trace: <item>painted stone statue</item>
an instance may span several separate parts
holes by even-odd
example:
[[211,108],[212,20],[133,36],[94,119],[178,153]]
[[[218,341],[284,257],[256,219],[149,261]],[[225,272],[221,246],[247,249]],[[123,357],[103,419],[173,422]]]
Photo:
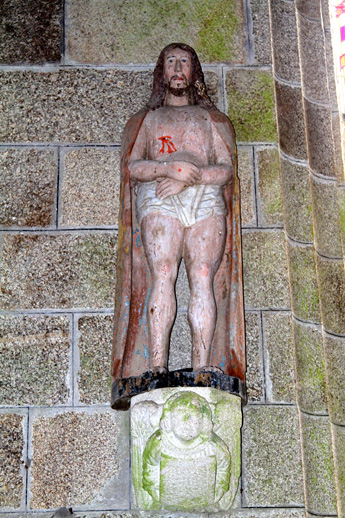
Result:
[[[239,187],[236,168],[236,148],[233,128],[228,118],[217,109],[208,97],[200,64],[195,51],[185,44],[171,44],[161,51],[154,73],[152,94],[147,107],[132,117],[126,125],[122,143],[121,176],[121,199],[114,341],[112,364],[112,408],[128,408],[128,398],[142,391],[166,386],[193,385],[215,387],[244,396],[245,362],[240,230]],[[169,339],[176,312],[174,287],[182,256],[185,262],[190,288],[188,316],[192,337],[192,372],[168,373]]]

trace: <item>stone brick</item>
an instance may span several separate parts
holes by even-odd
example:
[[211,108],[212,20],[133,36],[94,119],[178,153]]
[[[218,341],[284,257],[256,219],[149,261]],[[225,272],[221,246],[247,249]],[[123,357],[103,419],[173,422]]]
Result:
[[[129,117],[143,107],[149,98],[152,82],[152,71],[142,71],[138,72],[110,69],[80,69],[74,68],[43,72],[29,71],[20,71],[2,72],[0,79],[0,87],[2,91],[2,98],[7,100],[1,105],[0,126],[0,142],[35,142],[110,143],[119,143],[123,128]],[[209,71],[206,75],[212,99],[217,103],[217,95],[212,94],[218,82],[218,75]]]
[[315,237],[315,248],[320,254],[330,257],[342,257],[342,248],[340,228],[340,221],[337,194],[337,184],[333,181],[322,180],[314,175],[310,175],[310,181],[313,204],[313,217]]
[[237,141],[267,141],[271,142],[277,139],[276,129],[273,88],[271,72],[266,70],[240,69],[236,69],[227,70],[226,77],[226,88],[228,104],[228,114],[234,125]]
[[323,325],[325,330],[337,334],[345,334],[345,282],[344,265],[342,260],[337,261],[328,260],[317,255],[317,264],[319,280],[322,320]]
[[69,370],[70,338],[70,319],[65,316],[28,315],[28,316],[19,315],[17,316],[3,316],[0,325],[0,353],[2,360],[2,369],[1,373],[2,385],[0,400],[0,404],[7,405],[50,405],[68,403],[68,389],[67,382]]
[[86,404],[105,403],[109,402],[111,386],[110,369],[104,367],[111,364],[111,357],[113,326],[113,315],[95,315],[93,316],[81,316],[78,320],[78,341],[79,359],[78,382],[78,390],[80,402]]
[[305,483],[305,487],[306,509],[310,512],[323,515],[336,513],[336,493],[334,483],[334,469],[332,451],[330,425],[328,417],[317,417],[301,413],[302,449]]
[[260,314],[257,312],[246,312],[245,317],[246,343],[246,361],[247,365],[246,376],[246,381],[248,401],[252,402],[257,401],[264,401],[263,378],[262,342],[261,335],[261,323]]
[[306,17],[311,18],[309,19],[319,20],[321,15],[321,13],[319,3],[315,4],[315,0],[296,0],[296,7],[299,13]]
[[243,439],[243,491],[244,507],[267,506],[283,506],[303,505],[304,501],[298,418],[296,409],[292,407],[266,406],[253,406],[245,409],[244,416]]
[[190,295],[190,291],[188,282],[187,273],[185,267],[184,261],[182,259],[180,266],[177,280],[175,288],[176,295],[177,301],[177,306],[178,310],[185,310],[188,306]]
[[332,35],[330,30],[324,30],[323,34],[324,38],[325,52],[325,58],[327,73],[328,89],[329,97],[329,101],[332,106],[332,109],[336,111],[338,110],[338,103],[336,86],[334,65],[334,61],[332,43]]
[[132,114],[142,107],[149,97],[152,80],[152,72],[134,72],[114,70],[68,69],[51,72],[19,71],[3,72],[0,81],[2,96],[7,101],[2,106],[0,121],[0,142],[62,142],[109,143],[118,142],[125,123]]
[[342,150],[341,124],[339,114],[338,112],[334,113],[333,111],[332,116],[332,132],[334,148],[335,168],[335,174],[337,179],[339,183],[343,183],[344,179],[343,167]]
[[300,509],[292,509],[294,508],[286,509],[280,509],[259,508],[255,509],[233,509],[230,515],[225,517],[228,518],[290,518],[305,518],[305,514],[304,510]]
[[293,2],[287,2],[283,0],[270,0],[271,23],[272,31],[273,52],[274,62],[274,71],[277,76],[289,82],[300,82],[300,70],[298,46],[296,21],[295,10],[295,6]]
[[242,242],[243,254],[244,280],[244,289],[245,303],[248,308],[286,308],[290,306],[286,260],[284,232],[256,231],[244,233]]
[[327,74],[324,56],[325,56],[324,46],[323,31],[321,24],[321,20],[317,21],[313,21],[298,15],[299,39],[299,47],[301,66],[303,71],[302,80],[304,90],[304,94],[307,98],[323,102],[328,102]]
[[345,242],[345,186],[338,186],[338,196],[340,211],[340,217],[341,231],[342,241]]
[[323,414],[327,413],[326,378],[321,328],[316,326],[300,322],[294,319],[293,321],[296,369],[296,383],[298,404],[300,409],[309,413],[318,414]]
[[322,22],[325,29],[329,29],[330,27],[330,21],[329,4],[328,0],[321,0],[320,4],[321,6],[321,10]]
[[293,342],[291,322],[291,314],[284,312],[276,312],[268,313],[264,312],[263,317],[264,351],[265,363],[266,395],[267,401],[271,403],[293,403],[296,401],[293,347]]
[[331,420],[336,423],[343,425],[345,425],[345,391],[344,387],[345,367],[345,338],[324,333],[324,347],[327,370],[327,382],[328,408]]
[[336,171],[334,165],[334,157],[331,114],[330,108],[317,105],[306,99],[304,101],[306,124],[308,144],[308,152],[309,164],[312,170],[321,175],[331,177],[336,177]]
[[62,233],[50,235],[7,235],[3,237],[2,262],[2,300],[1,305],[3,309],[20,309],[87,307],[100,308],[113,306],[115,280],[116,246],[116,233],[105,232],[103,233],[86,233],[80,234]]
[[0,225],[7,227],[50,227],[55,224],[55,210],[57,167],[57,154],[53,151],[40,151],[32,149],[5,149],[0,152],[0,166],[2,181],[0,188]]
[[275,81],[277,115],[279,132],[279,139],[281,150],[294,158],[302,160],[307,158],[307,153],[305,135],[304,116],[302,100],[302,92],[300,87],[296,86],[291,86]]
[[338,507],[338,515],[343,516],[345,512],[345,428],[343,427],[332,425],[332,432],[335,455],[335,468],[337,485]]
[[33,423],[32,440],[33,460],[30,472],[30,509],[49,509],[59,507],[68,507],[88,509],[121,508],[125,509],[129,507],[128,436],[128,413],[103,411],[67,412],[45,411],[36,411]]
[[320,309],[318,288],[314,252],[314,247],[310,245],[300,245],[288,240],[288,249],[289,271],[291,295],[291,302],[294,315],[303,320],[314,322],[320,322]]
[[258,0],[260,1],[251,2],[251,9],[253,29],[254,47],[254,51],[256,62],[262,64],[270,64],[272,60],[271,51],[271,43],[270,30],[269,17],[268,4],[267,0]]
[[113,226],[118,224],[118,216],[120,192],[120,159],[118,150],[84,148],[68,152],[65,156],[61,200],[60,225],[71,227],[87,226],[88,227]]
[[191,356],[192,350],[191,333],[186,314],[178,314],[172,330],[170,343],[169,360],[169,371],[185,368],[191,368]]
[[60,0],[30,0],[23,2],[20,0],[2,0],[0,7],[0,17],[1,21],[0,34],[0,62],[4,64],[35,63],[53,62],[60,61],[61,52],[63,2]]
[[244,11],[242,1],[238,0],[225,4],[221,0],[199,1],[193,0],[187,3],[178,0],[173,4],[158,3],[153,4],[146,0],[140,0],[135,3],[122,0],[115,3],[109,0],[71,0],[68,4],[67,48],[69,57],[72,62],[93,63],[144,63],[156,61],[159,53],[166,45],[174,41],[187,41],[197,52],[202,62],[227,61],[234,63],[243,63],[245,58]]
[[241,148],[238,149],[238,173],[240,181],[241,205],[241,222],[242,226],[255,226],[256,224],[254,194],[253,168],[252,148]]
[[296,241],[309,242],[313,242],[312,206],[310,189],[309,174],[307,166],[297,164],[283,158],[281,158],[282,189],[284,205],[285,227],[287,234]]
[[283,208],[281,190],[279,156],[277,149],[261,149],[257,151],[258,173],[258,188],[259,194],[258,199],[259,225],[262,226],[283,225]]
[[23,508],[25,504],[24,482],[25,478],[24,460],[23,458],[25,422],[27,418],[23,411],[16,413],[10,413],[4,409],[0,414],[0,434],[1,438],[0,445],[0,477],[1,483],[0,500],[0,504],[2,511],[12,508]]

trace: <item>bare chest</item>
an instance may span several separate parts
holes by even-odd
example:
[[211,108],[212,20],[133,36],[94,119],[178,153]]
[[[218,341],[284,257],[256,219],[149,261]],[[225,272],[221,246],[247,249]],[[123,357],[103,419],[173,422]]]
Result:
[[149,159],[169,158],[173,159],[173,154],[177,155],[190,154],[198,158],[201,163],[209,163],[213,152],[212,145],[212,131],[210,119],[208,113],[204,110],[198,107],[185,107],[178,108],[164,107],[152,113],[147,123],[147,129],[148,151]]

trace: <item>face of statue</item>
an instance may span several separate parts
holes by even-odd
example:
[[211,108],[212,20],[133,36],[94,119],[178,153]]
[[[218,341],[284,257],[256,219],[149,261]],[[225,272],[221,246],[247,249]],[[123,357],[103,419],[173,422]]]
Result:
[[175,48],[167,53],[164,59],[164,74],[169,90],[177,95],[181,92],[185,92],[188,87],[189,86],[192,74],[192,69],[191,54],[187,51],[183,50],[179,48]]
[[171,418],[171,426],[174,433],[180,440],[184,441],[188,441],[196,438],[202,432],[203,428],[203,417],[201,412],[196,409],[187,408],[181,407],[183,408],[177,408],[172,411]]

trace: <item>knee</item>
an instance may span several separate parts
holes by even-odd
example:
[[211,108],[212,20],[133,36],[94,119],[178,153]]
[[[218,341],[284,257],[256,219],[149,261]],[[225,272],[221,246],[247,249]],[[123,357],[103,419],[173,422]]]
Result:
[[177,275],[177,266],[171,261],[167,259],[164,260],[156,261],[153,268],[152,274],[154,282],[158,282],[166,284],[174,283],[176,279]]
[[212,289],[214,276],[214,270],[213,265],[207,262],[204,262],[197,265],[192,266],[189,271],[190,283],[191,291],[198,293],[198,292]]

